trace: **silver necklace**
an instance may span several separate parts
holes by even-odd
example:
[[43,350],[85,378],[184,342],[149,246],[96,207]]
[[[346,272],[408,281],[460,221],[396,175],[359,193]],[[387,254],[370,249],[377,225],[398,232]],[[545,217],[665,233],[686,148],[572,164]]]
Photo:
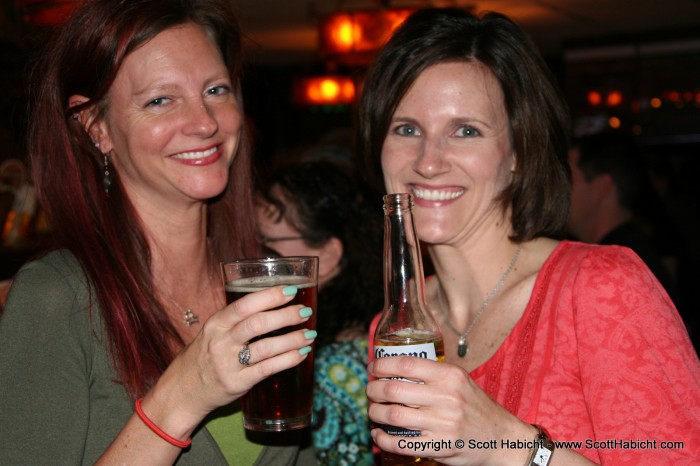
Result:
[[[188,327],[194,324],[199,322],[199,318],[193,311],[192,306],[188,306],[185,310],[170,294],[166,292],[156,284],[154,283],[159,292],[175,305],[178,310],[184,315],[184,322]],[[204,287],[200,290],[196,296],[193,300],[196,304],[203,295],[209,288],[214,274],[210,274]]]
[[457,355],[461,358],[465,357],[469,350],[469,346],[467,338],[470,333],[485,311],[494,297],[498,294],[510,273],[513,269],[517,261],[523,245],[519,245],[515,252],[513,257],[508,267],[495,286],[488,294],[480,307],[478,312],[466,331],[462,333],[455,328],[449,319],[449,315],[442,303],[442,293],[439,294],[440,302],[440,307],[444,315],[444,319],[449,328],[459,336],[457,351]]

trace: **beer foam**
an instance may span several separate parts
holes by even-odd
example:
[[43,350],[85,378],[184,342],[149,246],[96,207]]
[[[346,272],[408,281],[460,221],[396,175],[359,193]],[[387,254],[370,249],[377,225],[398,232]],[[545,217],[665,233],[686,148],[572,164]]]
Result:
[[289,275],[281,275],[279,276],[274,276],[252,277],[239,279],[232,281],[226,282],[226,291],[230,292],[243,293],[253,292],[272,287],[282,285],[286,286],[291,285],[297,286],[297,288],[307,288],[317,285],[308,277]]

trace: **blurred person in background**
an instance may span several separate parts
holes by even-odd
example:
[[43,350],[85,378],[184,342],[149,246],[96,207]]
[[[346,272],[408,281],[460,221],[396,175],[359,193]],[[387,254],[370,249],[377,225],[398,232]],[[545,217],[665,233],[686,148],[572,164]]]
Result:
[[631,138],[621,133],[596,133],[575,138],[569,150],[569,162],[572,172],[571,202],[567,224],[568,230],[573,237],[586,243],[624,246],[633,250],[648,266],[670,295],[687,325],[692,338],[696,338],[692,322],[680,298],[678,284],[679,264],[682,260],[683,240],[669,216],[665,213],[662,204],[652,187],[648,166],[641,151]]
[[329,465],[351,464],[373,465],[365,389],[367,382],[367,332],[370,320],[383,307],[382,260],[383,234],[383,217],[381,208],[364,183],[341,158],[342,163],[328,161],[334,157],[320,156],[317,150],[314,155],[295,163],[282,165],[265,179],[258,202],[258,222],[262,243],[271,254],[287,256],[302,255],[319,256],[318,335],[316,343],[314,409],[312,428],[313,443],[319,463]]

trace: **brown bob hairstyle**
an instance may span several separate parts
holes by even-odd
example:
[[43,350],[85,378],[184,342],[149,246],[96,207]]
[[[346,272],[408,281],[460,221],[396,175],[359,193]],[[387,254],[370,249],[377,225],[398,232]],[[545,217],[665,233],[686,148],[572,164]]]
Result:
[[395,109],[416,78],[428,67],[442,62],[473,61],[481,63],[494,74],[502,89],[517,166],[512,183],[499,198],[504,208],[512,204],[513,241],[523,241],[541,236],[559,237],[563,232],[569,207],[570,173],[567,158],[569,135],[569,120],[568,109],[554,78],[538,50],[520,27],[504,15],[492,12],[479,17],[457,8],[420,10],[411,15],[395,32],[370,69],[366,78],[357,114],[357,142],[362,164],[370,182],[378,188],[381,184],[381,164],[382,148]]

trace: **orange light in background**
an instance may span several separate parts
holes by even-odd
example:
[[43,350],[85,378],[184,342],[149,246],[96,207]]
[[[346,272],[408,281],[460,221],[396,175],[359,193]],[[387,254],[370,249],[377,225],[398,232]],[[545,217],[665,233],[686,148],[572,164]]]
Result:
[[620,128],[621,124],[621,120],[617,117],[610,117],[608,121],[608,123],[611,128],[616,128],[614,129]]
[[617,91],[612,91],[608,93],[606,100],[606,104],[610,107],[612,107],[617,106],[621,104],[623,99],[622,94],[621,92]]
[[660,108],[662,104],[662,100],[660,98],[656,97],[650,99],[650,106],[653,108]]
[[681,95],[680,91],[673,90],[665,92],[665,99],[671,102],[677,103],[681,101]]
[[602,102],[602,97],[601,93],[595,90],[590,90],[587,95],[587,99],[588,103],[592,106],[597,106],[601,104]]
[[320,47],[322,52],[329,55],[360,54],[374,52],[384,45],[392,33],[414,10],[410,9],[388,9],[384,10],[360,10],[334,13],[321,20],[320,25]]
[[294,87],[294,98],[296,103],[302,105],[349,105],[354,101],[355,95],[355,82],[350,78],[345,76],[331,75],[326,76],[308,77],[297,80]]
[[355,43],[358,42],[361,32],[354,22],[350,13],[340,13],[328,18],[325,23],[322,23],[322,38],[328,49],[335,53],[348,53],[354,50]]

